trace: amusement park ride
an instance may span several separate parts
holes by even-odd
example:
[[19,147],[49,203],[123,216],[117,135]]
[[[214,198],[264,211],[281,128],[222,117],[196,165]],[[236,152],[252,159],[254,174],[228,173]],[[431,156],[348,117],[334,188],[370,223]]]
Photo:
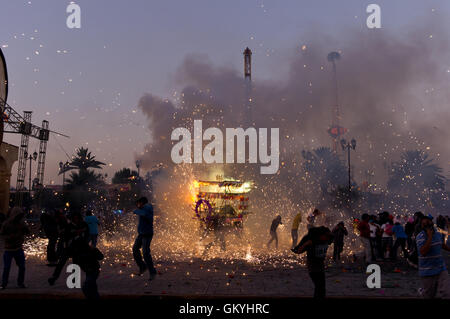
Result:
[[0,135],[0,143],[3,139],[3,133],[8,133],[21,134],[21,138],[16,189],[16,205],[21,206],[23,198],[27,156],[28,152],[29,137],[38,139],[40,142],[38,157],[38,161],[37,176],[33,183],[34,187],[43,185],[44,177],[46,153],[50,132],[55,133],[61,136],[68,137],[68,136],[58,133],[49,130],[49,122],[44,120],[41,127],[31,123],[32,111],[24,111],[22,116],[7,103],[8,89],[8,80],[6,62],[2,50],[0,49]]

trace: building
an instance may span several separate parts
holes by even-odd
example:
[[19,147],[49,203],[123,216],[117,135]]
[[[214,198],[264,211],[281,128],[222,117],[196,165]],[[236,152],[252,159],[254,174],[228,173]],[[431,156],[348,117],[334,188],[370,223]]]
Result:
[[3,142],[0,142],[0,213],[6,214],[8,210],[9,204],[10,187],[11,175],[11,170],[14,163],[18,158],[19,147]]

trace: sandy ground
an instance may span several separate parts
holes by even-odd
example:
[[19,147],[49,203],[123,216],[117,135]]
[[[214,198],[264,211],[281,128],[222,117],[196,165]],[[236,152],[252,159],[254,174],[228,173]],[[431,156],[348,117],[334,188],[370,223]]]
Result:
[[[204,296],[211,297],[215,296],[294,297],[310,297],[313,292],[313,286],[304,264],[304,257],[299,257],[286,250],[269,256],[253,256],[251,260],[239,259],[224,259],[218,258],[205,260],[200,258],[192,258],[184,260],[177,260],[156,256],[155,263],[159,274],[154,281],[148,282],[148,273],[140,277],[133,274],[137,269],[134,265],[131,254],[106,258],[102,263],[102,270],[98,281],[99,291],[102,296]],[[382,270],[380,289],[369,289],[366,285],[366,268],[359,262],[346,257],[343,262],[336,264],[329,260],[326,272],[327,295],[333,297],[402,298],[419,298],[420,279],[416,269],[412,268],[403,260],[396,262],[378,262]],[[28,256],[27,258],[26,283],[27,289],[18,289],[16,285],[17,267],[13,264],[8,289],[0,291],[0,295],[13,297],[25,294],[30,296],[51,295],[62,297],[81,297],[81,289],[67,289],[66,282],[67,274],[63,272],[55,286],[49,286],[47,280],[54,269],[47,266],[43,256]],[[446,253],[447,266],[450,262],[450,255]]]

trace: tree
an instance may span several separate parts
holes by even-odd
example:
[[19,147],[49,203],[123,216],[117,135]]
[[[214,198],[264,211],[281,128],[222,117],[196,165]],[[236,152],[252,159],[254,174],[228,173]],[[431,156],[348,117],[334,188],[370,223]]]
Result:
[[443,170],[439,165],[435,164],[426,152],[418,150],[409,150],[402,154],[400,160],[392,163],[387,184],[390,195],[396,203],[405,209],[417,209],[417,207],[428,207],[434,209],[439,209],[445,207],[448,203],[448,197],[445,193],[445,187],[446,179],[442,174]]
[[443,169],[433,162],[433,158],[432,160],[427,153],[419,150],[411,150],[403,153],[399,161],[393,162],[389,173],[388,188],[390,191],[395,192],[413,194],[418,194],[429,191],[434,191],[443,190],[445,187],[446,178],[442,175]]
[[102,169],[102,166],[106,164],[104,163],[96,160],[94,156],[89,152],[88,148],[80,147],[82,148],[77,149],[76,152],[76,156],[73,157],[72,160],[66,168],[62,170],[60,170],[59,174],[75,169],[82,170],[88,170],[89,168],[96,169]]
[[322,194],[326,194],[336,190],[338,186],[346,185],[347,181],[347,170],[344,164],[337,154],[327,147],[321,147],[310,151],[302,151],[302,155],[305,160],[303,164],[303,168],[309,180],[308,185],[310,187],[315,188],[319,187]]
[[82,147],[77,150],[77,154],[73,158],[66,170],[79,170],[71,172],[70,176],[67,180],[66,188],[67,192],[65,197],[69,201],[72,208],[76,209],[80,209],[92,202],[101,195],[100,185],[104,184],[104,180],[102,174],[96,173],[93,169],[102,169],[104,163],[97,161],[88,149]]
[[144,185],[142,179],[138,176],[138,172],[128,168],[124,168],[114,173],[112,180],[113,184],[130,184],[130,189],[126,191],[121,191],[117,190],[116,199],[117,208],[129,208],[134,206],[136,201],[141,195],[142,189]]
[[133,184],[137,182],[139,178],[138,177],[138,172],[130,169],[128,168],[123,168],[115,173],[112,179],[112,183],[115,184],[122,184],[131,183]]
[[86,169],[87,170],[82,169],[84,170],[80,170],[77,172],[71,172],[70,176],[67,180],[67,187],[68,189],[73,188],[88,188],[96,186],[103,183],[103,178],[101,174],[96,173],[92,170]]

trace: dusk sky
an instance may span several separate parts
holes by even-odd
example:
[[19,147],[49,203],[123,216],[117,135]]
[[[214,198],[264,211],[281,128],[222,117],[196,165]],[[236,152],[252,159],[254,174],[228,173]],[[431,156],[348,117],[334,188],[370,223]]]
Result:
[[[134,167],[135,155],[142,152],[145,144],[151,141],[147,122],[136,105],[143,94],[150,93],[169,99],[179,88],[172,78],[186,55],[194,53],[204,54],[216,65],[242,70],[242,52],[247,45],[253,52],[253,78],[257,80],[283,78],[288,71],[289,64],[284,62],[305,43],[304,35],[318,29],[329,34],[337,44],[341,35],[348,31],[408,33],[408,27],[436,15],[449,28],[450,2],[429,0],[373,1],[353,0],[340,1],[264,0],[133,0],[127,1],[83,0],[75,1],[81,8],[81,29],[69,29],[66,25],[66,7],[71,2],[60,0],[0,0],[0,45],[6,57],[9,74],[9,104],[19,112],[26,110],[33,111],[32,122],[38,125],[46,118],[52,130],[69,135],[70,139],[51,135],[48,148],[45,183],[62,183],[58,174],[58,163],[67,159],[65,152],[72,155],[77,147],[86,146],[102,161],[108,164],[103,171],[110,176],[122,167]],[[366,24],[366,6],[375,2],[382,8],[382,29],[368,30]],[[20,136],[6,135],[5,141],[17,145]],[[31,138],[29,151],[38,150],[38,141]],[[13,169],[12,186],[15,186],[17,162]],[[331,44],[330,51],[340,49]],[[450,61],[442,66],[450,68]]]

